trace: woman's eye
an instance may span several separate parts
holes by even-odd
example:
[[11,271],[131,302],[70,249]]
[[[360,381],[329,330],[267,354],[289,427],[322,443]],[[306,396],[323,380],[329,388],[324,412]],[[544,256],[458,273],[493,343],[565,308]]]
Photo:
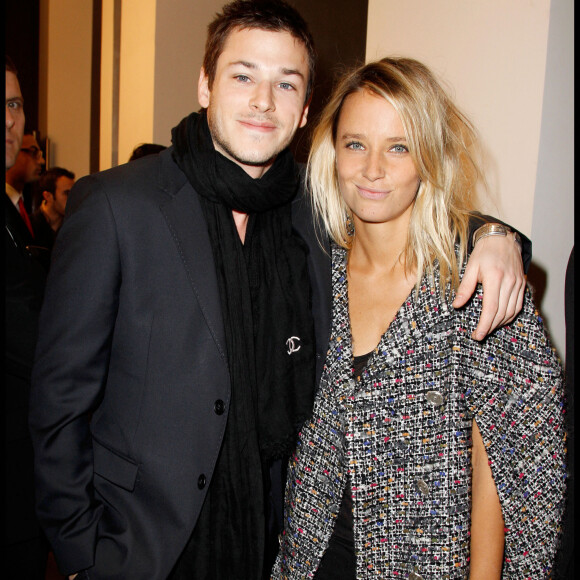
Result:
[[400,145],[394,145],[390,150],[396,153],[405,153],[409,151],[407,147],[399,144]]
[[353,150],[361,150],[363,149],[363,145],[359,142],[349,142],[351,143],[347,143],[347,148]]

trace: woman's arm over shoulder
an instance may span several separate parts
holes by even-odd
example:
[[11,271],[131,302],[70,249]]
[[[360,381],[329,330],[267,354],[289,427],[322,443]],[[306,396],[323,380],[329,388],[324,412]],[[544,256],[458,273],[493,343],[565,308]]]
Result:
[[559,535],[564,493],[565,471],[565,434],[563,420],[563,383],[561,363],[551,345],[541,318],[527,288],[522,311],[511,324],[497,330],[480,343],[469,338],[481,308],[481,290],[464,311],[458,312],[458,371],[465,387],[466,404],[479,429],[499,498],[505,523],[505,551],[504,572],[514,577],[543,577],[552,566]]

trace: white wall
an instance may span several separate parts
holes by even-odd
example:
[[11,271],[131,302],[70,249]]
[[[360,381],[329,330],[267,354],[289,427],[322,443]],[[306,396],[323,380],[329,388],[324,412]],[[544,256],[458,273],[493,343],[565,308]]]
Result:
[[156,0],[122,0],[121,25],[119,107],[118,163],[126,163],[136,145],[143,142],[151,142],[153,137],[155,64],[155,35],[156,25],[155,20]]
[[[505,220],[533,239],[534,265],[544,256],[549,288],[561,302],[543,300],[542,310],[558,352],[564,355],[563,296],[563,271],[561,262],[554,260],[555,255],[569,255],[573,237],[573,204],[570,183],[572,169],[570,140],[571,136],[572,62],[571,29],[573,18],[573,0],[545,0],[405,0],[369,0],[367,48],[366,61],[392,54],[410,56],[425,62],[451,89],[457,103],[468,115],[479,130],[486,153],[486,171],[492,199],[481,208]],[[550,157],[546,157],[546,149],[553,149]],[[567,224],[564,233],[558,222]],[[545,89],[547,55],[548,75]],[[567,153],[560,156],[560,146]],[[557,174],[558,186],[554,187]]]
[[[118,148],[118,164],[126,162],[135,146],[141,143],[150,142],[166,145],[171,144],[171,130],[184,117],[199,108],[197,100],[197,80],[204,50],[207,25],[223,4],[221,0],[122,0],[121,32],[119,132],[117,143],[111,126],[112,116],[112,94],[101,94],[101,169],[115,165],[111,161],[112,149]],[[113,39],[112,32],[113,20],[112,5],[115,0],[103,0],[102,88],[110,91],[113,53],[112,47]],[[106,107],[108,116],[102,115]]]
[[527,235],[531,234],[533,200],[538,152],[549,18],[549,0],[484,0],[407,0],[403,2],[392,0],[369,0],[366,61],[394,54],[414,57],[428,65],[448,86],[458,105],[464,110],[480,132],[487,159],[486,174],[492,199],[484,204],[483,209],[506,220]]
[[552,0],[550,11],[550,22],[546,72],[536,185],[533,209],[532,232],[534,265],[546,276],[546,286],[541,309],[555,345],[561,357],[565,356],[564,290],[565,272],[569,256],[574,243],[574,26],[574,0]]
[[207,26],[225,2],[224,0],[157,0],[156,26],[155,93],[155,114],[153,132],[153,142],[170,145],[171,130],[185,116],[199,109],[197,98],[197,82],[202,61],[207,33]]
[[90,159],[90,121],[91,75],[92,11],[92,2],[63,0],[41,0],[41,13],[45,19],[41,24],[41,62],[46,68],[40,75],[40,90],[39,99],[43,113],[39,118],[39,128],[42,134],[50,139],[51,145],[49,153],[50,164],[64,167],[74,172],[78,177],[88,174]]
[[[102,0],[101,53],[100,136],[99,168],[103,170],[119,164],[127,162],[135,146],[145,142],[151,142],[153,137],[155,54],[155,20],[156,0],[123,0],[120,5],[120,37],[118,46],[115,46],[115,0]],[[115,73],[115,56],[119,54],[118,81],[114,83]],[[118,109],[113,104],[117,97]]]
[[118,138],[113,139],[113,95],[115,89],[113,79],[114,57],[114,0],[102,0],[101,31],[101,63],[100,86],[100,113],[99,158],[99,169],[103,170],[111,167],[114,158],[113,149],[118,153]]
[[[114,0],[102,0],[100,170],[107,169],[116,163],[126,163],[134,146],[142,142],[154,142],[170,145],[171,129],[186,115],[199,108],[197,100],[197,80],[202,58],[208,23],[221,8],[224,0],[121,0],[121,29],[118,128],[118,136],[113,131],[113,47]],[[90,155],[91,52],[92,48],[92,2],[88,0],[40,0],[41,67],[39,128],[51,141],[51,165],[59,164],[74,171],[79,177],[89,173]]]

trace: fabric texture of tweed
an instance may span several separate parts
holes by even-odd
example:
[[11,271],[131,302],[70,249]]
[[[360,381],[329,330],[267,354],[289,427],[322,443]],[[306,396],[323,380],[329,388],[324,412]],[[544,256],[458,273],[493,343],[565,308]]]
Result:
[[331,337],[325,366],[311,420],[304,425],[288,470],[284,530],[280,538],[281,549],[271,577],[276,578],[312,578],[331,536],[348,474],[352,483],[354,531],[358,578],[436,579],[469,577],[469,554],[471,457],[471,428],[474,417],[481,432],[500,499],[506,529],[503,578],[543,578],[549,575],[559,538],[566,471],[562,395],[563,390],[561,366],[527,288],[523,309],[516,319],[479,343],[469,338],[481,314],[481,286],[467,307],[456,311],[450,305],[452,299],[441,294],[437,277],[431,282],[425,276],[418,296],[412,291],[371,356],[358,382],[353,378],[345,251],[333,246],[333,316]]

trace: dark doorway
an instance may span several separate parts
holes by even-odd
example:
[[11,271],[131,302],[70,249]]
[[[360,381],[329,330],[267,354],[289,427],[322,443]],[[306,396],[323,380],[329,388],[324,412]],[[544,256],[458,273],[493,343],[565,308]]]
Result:
[[348,0],[293,0],[292,3],[306,20],[313,35],[318,56],[314,92],[309,112],[308,122],[305,128],[299,131],[292,144],[292,149],[297,160],[301,162],[306,162],[310,141],[310,134],[338,76],[346,70],[356,65],[364,63],[366,47],[368,0]]

